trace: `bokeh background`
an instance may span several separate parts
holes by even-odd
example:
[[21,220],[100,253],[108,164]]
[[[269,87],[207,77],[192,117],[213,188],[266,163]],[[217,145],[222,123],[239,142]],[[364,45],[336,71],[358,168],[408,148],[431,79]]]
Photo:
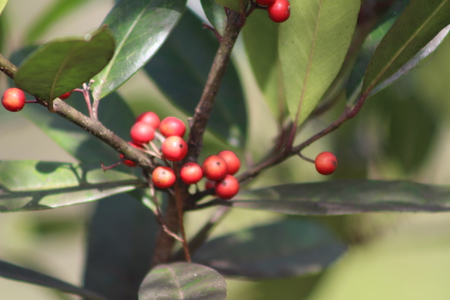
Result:
[[[228,280],[230,300],[302,300],[395,300],[450,299],[450,213],[430,214],[384,214],[380,213],[345,217],[322,217],[322,221],[349,243],[349,251],[337,262],[324,272],[306,276],[257,282],[235,279]],[[357,117],[347,123],[337,132],[319,141],[304,151],[305,155],[312,157],[323,150],[334,151],[339,158],[339,168],[333,178],[403,179],[448,186],[450,179],[450,40],[447,38],[439,48],[408,75],[370,99]],[[74,284],[81,284],[84,260],[85,232],[94,203],[47,211],[0,214],[0,258],[46,273]],[[11,113],[0,109],[0,160],[31,159],[76,162],[73,158],[19,113]],[[234,59],[244,84],[249,111],[249,140],[246,147],[254,159],[258,159],[271,144],[276,131],[276,124],[252,76],[242,41],[236,47]],[[3,39],[2,52],[6,57],[21,46],[28,33],[56,1],[52,0],[10,0],[1,18]],[[98,27],[112,6],[113,0],[91,0],[76,8],[42,34],[38,41],[43,42],[56,37],[84,34]],[[169,103],[145,74],[139,73],[118,90],[136,114],[150,108],[162,116],[173,115],[186,118],[183,113]],[[293,157],[288,161],[262,175],[253,185],[323,180],[328,179],[316,173],[313,165]],[[58,293],[41,287],[0,278],[0,300],[80,299],[77,297]],[[243,210],[235,210],[214,233],[225,233],[245,224],[262,224],[281,217],[280,215]],[[332,121],[342,111],[342,105],[338,105],[335,109],[309,124],[299,138],[307,137]],[[188,233],[192,233],[211,211],[187,214]],[[220,143],[209,135],[206,149],[213,149]],[[0,76],[0,92],[6,88],[6,76]],[[194,8],[199,4],[191,1]]]

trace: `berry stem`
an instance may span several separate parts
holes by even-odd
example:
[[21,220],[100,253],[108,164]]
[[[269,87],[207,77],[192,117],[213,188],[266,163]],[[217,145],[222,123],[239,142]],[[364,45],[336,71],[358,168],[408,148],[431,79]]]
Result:
[[5,74],[12,79],[14,79],[14,76],[18,69],[15,65],[8,60],[0,53],[0,71],[1,71]]

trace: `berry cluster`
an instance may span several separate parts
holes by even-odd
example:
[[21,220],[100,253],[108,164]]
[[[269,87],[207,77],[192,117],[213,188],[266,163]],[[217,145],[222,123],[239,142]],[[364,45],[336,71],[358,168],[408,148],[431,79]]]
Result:
[[[3,94],[1,101],[4,108],[9,111],[13,112],[17,112],[23,109],[23,108],[27,102],[35,102],[35,100],[29,101],[26,100],[26,98],[25,94],[21,89],[13,87],[14,88],[8,88]],[[58,97],[63,100],[68,98],[71,95],[72,91],[67,92],[62,95]]]
[[255,0],[257,4],[267,8],[269,18],[273,21],[279,23],[286,21],[289,18],[290,14],[290,2],[287,0]]
[[[130,131],[131,142],[128,143],[138,149],[140,149],[153,156],[160,159],[164,164],[158,166],[153,170],[151,178],[155,187],[164,189],[169,188],[173,185],[178,177],[186,184],[196,184],[205,176],[208,180],[207,188],[214,187],[216,195],[224,199],[229,199],[236,195],[239,190],[239,183],[233,175],[240,169],[240,161],[234,152],[227,150],[221,152],[217,155],[212,155],[205,159],[201,167],[197,162],[186,162],[179,170],[179,174],[176,173],[175,163],[184,159],[188,152],[188,147],[183,138],[186,131],[186,126],[180,119],[170,116],[160,121],[159,117],[153,112],[145,112],[138,116]],[[137,165],[133,162],[125,158],[120,154],[121,161],[126,165],[132,167]],[[160,141],[160,147],[158,147],[152,142],[155,137]]]

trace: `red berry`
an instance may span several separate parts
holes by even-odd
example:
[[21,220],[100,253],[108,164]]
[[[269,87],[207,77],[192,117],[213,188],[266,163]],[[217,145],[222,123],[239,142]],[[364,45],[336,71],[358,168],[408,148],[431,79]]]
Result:
[[187,155],[188,149],[187,143],[180,137],[178,136],[171,136],[167,138],[166,138],[164,142],[162,143],[161,150],[165,158],[170,161],[180,161]]
[[320,174],[325,175],[329,175],[333,173],[337,167],[337,160],[335,156],[335,155],[330,152],[323,152],[318,155],[317,156],[315,160],[315,165],[316,169]]
[[216,195],[223,199],[230,199],[236,195],[239,191],[239,183],[237,179],[231,175],[227,174],[225,178],[220,181],[216,182],[215,187]]
[[25,100],[26,100],[25,94],[21,89],[15,88],[8,88],[3,94],[1,102],[5,109],[12,112],[16,112],[22,110],[25,104]]
[[180,176],[182,181],[187,184],[194,184],[198,182],[202,179],[203,175],[203,173],[202,169],[200,165],[194,162],[189,162],[184,165],[183,166],[180,171]]
[[227,174],[227,165],[225,160],[224,159],[217,155],[211,155],[205,159],[202,166],[204,175],[207,179],[214,181],[217,181],[223,179]]
[[186,127],[184,123],[179,119],[175,117],[171,116],[169,116],[161,121],[159,128],[160,133],[164,136],[167,137],[172,136],[176,136],[183,137],[185,133],[186,129]]
[[207,180],[205,184],[205,189],[207,190],[215,187],[215,183],[217,182],[213,181]]
[[[127,159],[123,160],[123,164],[124,164],[130,167],[135,167],[136,165],[137,164],[132,161]],[[131,142],[129,142],[127,143],[134,147],[138,149],[143,149],[142,147]],[[123,159],[124,158],[124,155],[122,154],[120,154],[120,159]]]
[[156,187],[161,188],[168,188],[172,186],[175,182],[176,180],[176,176],[174,171],[169,167],[164,166],[160,166],[156,168],[155,169],[152,174],[152,181]]
[[58,97],[59,98],[62,100],[64,100],[70,97],[72,92],[73,91],[68,91],[70,92],[67,92],[63,94]]
[[259,5],[266,6],[273,4],[276,1],[274,0],[256,0],[256,1]]
[[156,113],[152,112],[148,111],[150,112],[145,112],[139,115],[136,120],[136,124],[138,122],[142,122],[150,124],[155,130],[159,127],[160,123],[160,119]]
[[285,21],[289,18],[290,14],[290,4],[288,0],[274,0],[276,1],[272,4],[268,6],[268,14],[270,19],[275,22],[280,23]]
[[223,150],[225,151],[222,151],[217,155],[224,159],[227,165],[227,173],[231,175],[234,175],[239,170],[240,166],[240,161],[236,154],[232,151],[228,150]]
[[153,127],[147,123],[141,122],[136,122],[132,127],[130,131],[130,135],[133,142],[139,145],[146,144],[150,142],[154,137],[155,131]]

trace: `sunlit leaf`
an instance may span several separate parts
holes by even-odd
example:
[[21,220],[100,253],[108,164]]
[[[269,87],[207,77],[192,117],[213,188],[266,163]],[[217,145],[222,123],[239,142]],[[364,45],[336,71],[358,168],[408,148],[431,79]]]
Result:
[[90,290],[95,291],[112,299],[125,299],[129,300],[138,299],[138,291],[141,282],[150,269],[150,264],[154,248],[158,226],[151,211],[138,201],[126,193],[100,200],[97,205],[91,220],[88,231],[87,251],[84,275],[84,286]]
[[52,100],[66,92],[78,87],[90,79],[104,68],[112,57],[114,53],[115,44],[110,32],[107,28],[103,28],[82,38],[65,38],[52,41],[43,45],[30,55],[21,65],[14,79],[16,86],[31,94],[39,97],[45,100]]
[[221,275],[211,268],[197,264],[180,262],[176,263],[159,265],[150,271],[145,278],[139,290],[139,300],[161,300],[165,299],[178,300],[225,300],[227,295],[225,279]]
[[295,218],[289,218],[277,222],[249,228],[216,238],[203,245],[194,255],[194,261],[214,268],[224,275],[241,276],[254,279],[288,277],[318,272],[333,262],[345,252],[346,247],[324,227],[315,221]]
[[[198,102],[201,97],[218,45],[216,38],[208,31],[202,28],[201,22],[192,12],[187,11],[171,35],[152,60],[145,66],[145,70],[167,95],[172,102],[186,111],[189,115],[193,115]],[[208,129],[235,146],[242,146],[245,140],[247,127],[247,113],[242,89],[238,75],[232,62],[227,69],[208,122]]]
[[9,0],[0,0],[0,14],[1,14],[8,1]]
[[311,183],[286,184],[241,192],[231,201],[220,201],[223,205],[276,212],[297,215],[328,215],[351,214],[367,212],[392,211],[403,212],[427,212],[450,211],[450,187],[430,185],[404,181],[347,180],[338,180],[334,181]]
[[96,300],[107,300],[108,298],[102,296],[90,291],[70,284],[42,273],[19,266],[3,260],[0,260],[0,277],[2,277],[10,279],[24,282],[55,289],[64,292],[81,296],[87,299]]
[[210,22],[218,32],[222,35],[223,35],[225,30],[226,24],[226,15],[224,7],[220,5],[214,0],[201,0],[201,3],[206,16]]
[[131,175],[113,170],[105,172],[98,166],[95,167],[69,163],[30,161],[0,161],[0,212],[38,210],[47,209],[94,201],[108,196],[133,190],[137,187],[146,186],[143,181]]
[[287,21],[280,25],[279,38],[279,51],[286,95],[286,99],[291,117],[295,119],[299,111],[298,122],[299,126],[307,118],[319,101],[339,71],[349,47],[355,26],[360,4],[360,0],[293,0],[291,4],[291,16]]
[[362,93],[367,93],[373,90],[379,84],[388,79],[392,76],[409,61],[433,39],[437,36],[439,32],[449,24],[450,8],[450,1],[446,0],[412,0],[380,43],[373,56],[370,62],[363,82]]
[[109,27],[112,32],[117,45],[115,54],[108,66],[94,78],[95,82],[93,86],[93,95],[95,99],[99,99],[114,91],[124,83],[141,68],[142,68],[160,47],[164,42],[184,12],[187,0],[123,0],[117,3],[107,16],[103,23]]

